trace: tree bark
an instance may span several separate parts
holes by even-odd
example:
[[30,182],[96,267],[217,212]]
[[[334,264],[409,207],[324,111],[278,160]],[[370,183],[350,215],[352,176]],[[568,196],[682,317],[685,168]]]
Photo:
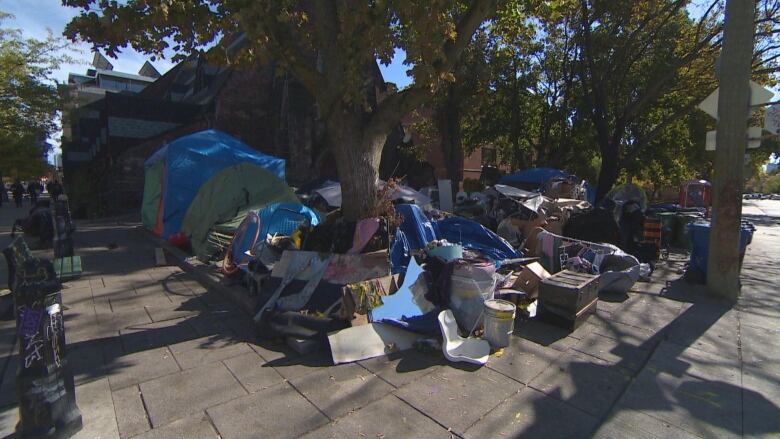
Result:
[[347,114],[341,113],[341,117],[332,117],[328,126],[327,135],[335,156],[342,192],[342,214],[345,219],[354,221],[371,216],[373,210],[377,204],[377,190],[378,172],[382,149],[388,134],[370,134],[361,127],[361,114]]
[[437,111],[436,124],[441,137],[441,148],[443,153],[447,175],[451,181],[454,193],[458,191],[459,185],[463,178],[463,153],[460,128],[460,112],[454,85],[450,84],[446,92],[446,97],[443,104]]

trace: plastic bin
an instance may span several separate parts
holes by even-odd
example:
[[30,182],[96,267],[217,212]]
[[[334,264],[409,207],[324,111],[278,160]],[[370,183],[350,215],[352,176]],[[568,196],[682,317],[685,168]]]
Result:
[[[690,263],[692,268],[698,271],[706,276],[708,260],[710,231],[711,226],[710,222],[702,222],[690,223],[687,227],[689,231],[691,242],[691,250]],[[751,242],[754,229],[753,225],[749,223],[743,222],[740,231],[740,268],[747,247]]]

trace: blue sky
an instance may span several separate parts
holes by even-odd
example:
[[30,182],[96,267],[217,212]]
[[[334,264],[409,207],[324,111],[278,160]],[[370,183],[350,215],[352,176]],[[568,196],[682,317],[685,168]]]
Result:
[[[6,27],[21,29],[24,36],[41,39],[45,38],[50,30],[55,36],[61,36],[65,26],[71,19],[78,14],[79,9],[62,6],[61,0],[0,0],[0,10],[11,14],[15,17],[2,24]],[[54,74],[54,79],[61,82],[65,82],[69,72],[84,74],[92,59],[91,45],[82,43],[78,44],[71,43],[70,55],[77,63],[64,65]],[[128,48],[117,60],[109,59],[116,70],[135,74],[149,57]],[[162,74],[172,66],[171,61],[159,59],[152,63]]]

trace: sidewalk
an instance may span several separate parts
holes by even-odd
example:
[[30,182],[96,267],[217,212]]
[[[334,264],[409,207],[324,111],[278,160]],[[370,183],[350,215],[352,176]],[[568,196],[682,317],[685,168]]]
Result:
[[[598,314],[572,334],[535,321],[522,324],[501,357],[491,357],[487,367],[476,369],[454,367],[439,357],[412,352],[332,367],[327,351],[303,356],[291,353],[278,342],[254,339],[250,316],[176,267],[155,268],[153,246],[132,223],[79,222],[76,240],[86,274],[63,289],[69,359],[76,376],[78,401],[85,427],[76,437],[189,437],[451,437],[673,437],[771,436],[780,433],[780,337],[780,301],[776,293],[780,271],[780,214],[771,218],[751,205],[744,210],[760,225],[745,261],[742,297],[734,309],[717,303],[690,285],[675,283],[665,290],[666,280],[678,277],[675,266],[659,269],[651,283],[639,284],[624,302],[600,301]],[[14,378],[16,363],[13,321],[0,321],[0,438],[12,433],[16,420]],[[0,210],[1,231],[7,236],[13,216],[6,204]]]

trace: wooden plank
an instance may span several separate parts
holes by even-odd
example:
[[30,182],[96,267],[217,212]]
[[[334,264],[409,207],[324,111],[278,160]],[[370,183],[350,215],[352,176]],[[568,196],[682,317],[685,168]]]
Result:
[[155,249],[155,254],[156,266],[168,266],[163,249],[159,247],[158,247],[156,248]]

